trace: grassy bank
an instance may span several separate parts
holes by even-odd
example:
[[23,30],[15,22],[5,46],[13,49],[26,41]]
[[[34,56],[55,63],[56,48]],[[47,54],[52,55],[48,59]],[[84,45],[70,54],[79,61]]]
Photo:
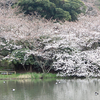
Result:
[[45,78],[43,79],[50,78],[57,78],[56,74],[48,73],[49,74],[37,73],[26,73],[22,74],[16,73],[18,74],[6,75],[0,75],[0,80],[7,79],[38,79]]

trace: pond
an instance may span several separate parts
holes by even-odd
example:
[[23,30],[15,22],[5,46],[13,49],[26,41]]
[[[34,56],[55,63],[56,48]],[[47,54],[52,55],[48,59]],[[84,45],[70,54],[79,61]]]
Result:
[[[0,80],[0,100],[100,100],[100,79],[62,79],[58,80],[6,80],[4,83],[4,80]],[[14,89],[16,90],[11,90]],[[96,92],[98,93],[95,93]]]

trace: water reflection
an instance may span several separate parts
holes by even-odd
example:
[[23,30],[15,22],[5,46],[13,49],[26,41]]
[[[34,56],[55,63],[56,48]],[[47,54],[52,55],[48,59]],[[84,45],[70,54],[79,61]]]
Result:
[[[62,79],[62,81],[61,79],[59,84],[59,81],[56,85],[56,81],[58,80],[46,81],[48,80],[23,80],[11,81],[7,81],[4,83],[2,79],[0,82],[0,100],[31,100],[100,100],[100,94],[97,94],[96,96],[95,92],[100,93],[100,88],[99,90],[100,84],[100,79],[82,79],[84,80],[78,79],[73,79],[69,80],[69,79],[66,80]],[[15,89],[15,91],[12,91],[12,89]]]

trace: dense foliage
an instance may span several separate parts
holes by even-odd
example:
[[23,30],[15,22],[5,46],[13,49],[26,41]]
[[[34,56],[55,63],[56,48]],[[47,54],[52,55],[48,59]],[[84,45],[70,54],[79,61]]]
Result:
[[23,12],[24,10],[25,14],[30,14],[36,12],[42,16],[40,17],[46,17],[44,18],[49,19],[53,18],[51,19],[64,20],[73,21],[77,20],[77,18],[80,13],[84,13],[86,8],[85,7],[85,6],[82,1],[78,0],[19,0],[18,5],[22,10]]
[[15,50],[10,54],[8,58],[5,59],[9,60],[9,63],[14,64],[15,68],[15,70],[19,70],[23,69],[21,70],[25,69],[24,70],[32,72],[33,70],[37,72],[39,72],[48,73],[52,68],[52,66],[51,66],[53,62],[51,59],[46,59],[40,56],[36,55],[35,55],[32,53],[30,53],[30,50],[26,49],[18,49],[20,50]]

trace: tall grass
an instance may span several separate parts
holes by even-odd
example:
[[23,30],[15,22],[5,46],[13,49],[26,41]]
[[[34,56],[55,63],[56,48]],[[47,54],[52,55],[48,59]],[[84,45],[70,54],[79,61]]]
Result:
[[37,73],[26,73],[22,74],[16,73],[18,74],[6,75],[0,75],[0,79],[2,80],[3,79],[38,79],[45,78],[43,79],[50,78],[57,78],[56,74],[48,73],[49,74]]

